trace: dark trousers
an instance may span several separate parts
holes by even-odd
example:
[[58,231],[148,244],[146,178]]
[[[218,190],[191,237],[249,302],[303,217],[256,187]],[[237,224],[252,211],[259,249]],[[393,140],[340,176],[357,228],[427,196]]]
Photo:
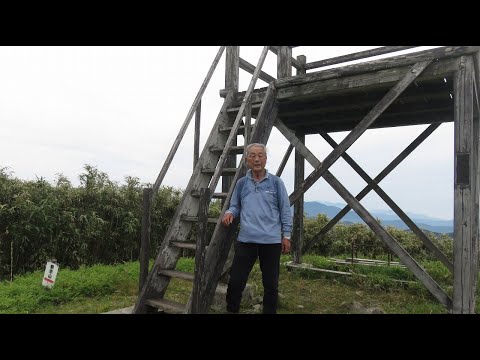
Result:
[[263,314],[276,314],[278,301],[278,289],[280,265],[281,243],[275,244],[267,244],[245,243],[237,241],[235,245],[235,252],[233,262],[230,271],[230,278],[226,295],[227,311],[235,313],[239,312],[242,294],[247,282],[250,273],[258,256],[262,275],[262,281],[264,290],[263,301]]

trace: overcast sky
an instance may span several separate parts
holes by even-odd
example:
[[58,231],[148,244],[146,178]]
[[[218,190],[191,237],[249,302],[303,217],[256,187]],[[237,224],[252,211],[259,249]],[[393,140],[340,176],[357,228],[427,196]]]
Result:
[[[136,176],[143,182],[154,182],[218,50],[218,46],[176,47],[6,47],[0,47],[0,167],[8,167],[19,179],[34,179],[40,176],[53,183],[57,173],[63,173],[76,186],[85,164],[96,166],[99,170],[107,173],[112,180],[124,183],[125,176]],[[453,219],[453,123],[444,123],[384,180],[379,184],[404,211],[446,219]],[[423,125],[379,130],[369,130],[347,151],[363,168],[373,178],[428,126]],[[206,141],[223,101],[217,92],[224,87],[224,53],[203,98],[202,112],[201,145]],[[193,120],[162,184],[185,189],[191,174],[193,152]],[[293,49],[293,56],[306,55],[308,62],[374,48],[373,46],[330,46],[324,47],[302,46]],[[331,172],[355,195],[365,186],[364,181],[340,158],[331,168]],[[268,142],[269,154],[266,168],[275,173],[289,144],[275,128]],[[345,202],[322,178],[306,192],[305,200],[339,203]],[[322,161],[333,149],[318,135],[308,135],[306,141],[307,147]],[[241,47],[240,56],[256,66],[263,47]],[[374,192],[361,201],[370,210],[389,208]],[[282,176],[289,192],[293,191],[293,154]],[[263,70],[276,77],[276,56],[269,51]],[[251,75],[240,69],[240,90],[247,90]],[[339,143],[348,133],[331,134]],[[306,177],[314,169],[306,164]],[[266,87],[266,83],[259,80],[256,87]]]

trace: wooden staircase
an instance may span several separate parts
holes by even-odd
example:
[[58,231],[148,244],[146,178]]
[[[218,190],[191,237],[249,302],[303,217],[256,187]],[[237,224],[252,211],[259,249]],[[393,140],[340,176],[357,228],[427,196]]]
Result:
[[[228,253],[219,250],[218,244],[225,240],[227,232],[220,219],[228,206],[236,181],[245,174],[244,157],[241,159],[239,168],[224,167],[230,154],[244,154],[244,146],[236,146],[237,135],[248,133],[250,136],[243,142],[262,142],[266,143],[276,118],[277,110],[275,104],[276,91],[271,83],[262,102],[254,126],[250,125],[250,121],[245,115],[246,125],[242,119],[249,104],[254,87],[269,48],[265,47],[240,108],[234,106],[234,92],[230,91],[226,94],[224,102],[194,170],[162,243],[157,257],[134,306],[133,313],[145,313],[161,311],[167,313],[185,313],[208,312],[214,293],[211,289],[215,290]],[[192,295],[187,303],[183,304],[164,298],[168,285],[173,277],[195,282],[195,273],[179,271],[174,268],[184,249],[197,250],[197,244],[187,240],[194,223],[205,222],[217,224],[209,246],[201,250],[201,254],[196,254],[196,268],[201,279],[197,279],[197,291],[195,298],[202,299],[200,307],[195,300],[192,308]],[[219,219],[200,217],[199,210],[205,212],[212,198],[224,199],[224,206]],[[235,176],[228,192],[214,193],[221,175]]]

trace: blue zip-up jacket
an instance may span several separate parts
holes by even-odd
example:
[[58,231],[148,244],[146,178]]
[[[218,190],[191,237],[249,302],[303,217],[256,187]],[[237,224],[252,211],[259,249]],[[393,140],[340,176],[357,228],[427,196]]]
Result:
[[292,227],[292,217],[289,199],[287,191],[283,182],[279,177],[269,174],[267,169],[264,178],[259,182],[255,182],[252,176],[252,171],[248,170],[246,175],[238,180],[231,198],[230,207],[226,212],[231,212],[236,219],[240,214],[240,231],[237,240],[242,242],[268,244],[277,243],[281,243],[282,236],[290,236]]

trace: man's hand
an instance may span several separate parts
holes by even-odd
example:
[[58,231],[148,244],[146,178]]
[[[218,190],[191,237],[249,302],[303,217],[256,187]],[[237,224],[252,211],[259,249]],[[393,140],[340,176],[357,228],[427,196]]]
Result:
[[222,222],[225,226],[229,226],[233,221],[234,218],[232,213],[225,213],[223,217]]
[[290,240],[284,237],[283,239],[282,237],[282,253],[289,253],[291,248],[291,244]]

